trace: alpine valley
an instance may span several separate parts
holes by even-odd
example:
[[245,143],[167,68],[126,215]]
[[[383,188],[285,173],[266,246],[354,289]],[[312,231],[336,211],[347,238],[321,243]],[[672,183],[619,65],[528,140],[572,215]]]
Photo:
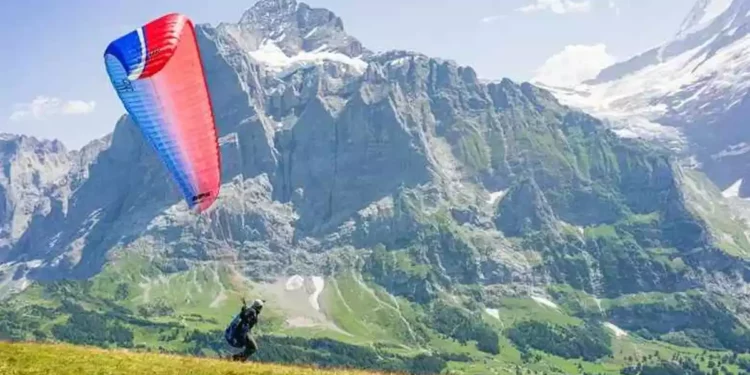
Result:
[[[220,135],[223,184],[217,203],[204,215],[191,214],[158,158],[126,115],[110,135],[71,152],[59,142],[5,134],[0,139],[0,339],[55,340],[81,344],[215,356],[227,352],[222,331],[239,308],[241,296],[268,300],[259,324],[257,360],[390,370],[421,374],[660,374],[745,373],[750,366],[750,280],[750,239],[744,215],[748,202],[719,190],[748,173],[739,141],[744,140],[747,86],[742,80],[750,66],[739,59],[748,53],[748,0],[734,0],[712,21],[700,21],[710,3],[700,0],[675,42],[604,70],[597,79],[574,88],[543,88],[506,79],[485,84],[472,68],[409,51],[372,52],[345,31],[342,20],[330,11],[291,0],[260,0],[235,23],[196,27]],[[668,76],[657,69],[694,70],[697,78],[666,93],[647,90],[616,99],[606,88],[633,80]],[[680,147],[626,136],[655,121],[679,134]],[[653,118],[636,109],[656,106],[665,110]],[[620,103],[615,121],[602,103]]]

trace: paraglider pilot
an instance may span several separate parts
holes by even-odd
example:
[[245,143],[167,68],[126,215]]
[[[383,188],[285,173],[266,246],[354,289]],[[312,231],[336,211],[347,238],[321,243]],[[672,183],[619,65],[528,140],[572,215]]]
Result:
[[242,306],[240,312],[225,330],[225,338],[230,345],[236,348],[245,348],[242,352],[233,355],[231,360],[238,361],[245,361],[257,351],[257,344],[251,334],[251,329],[257,324],[259,315],[266,301],[258,299],[254,300],[249,308],[244,298],[242,298]]

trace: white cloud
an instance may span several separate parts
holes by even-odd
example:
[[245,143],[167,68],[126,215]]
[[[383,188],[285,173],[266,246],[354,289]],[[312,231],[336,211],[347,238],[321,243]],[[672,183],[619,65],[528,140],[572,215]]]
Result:
[[29,103],[16,104],[13,112],[10,116],[10,121],[19,121],[27,118],[42,119],[52,116],[59,115],[81,115],[91,113],[95,108],[96,103],[93,101],[71,100],[64,100],[57,98],[42,96],[38,96]]
[[542,83],[550,86],[565,87],[571,87],[586,80],[594,78],[603,69],[615,63],[616,59],[606,51],[606,45],[602,44],[594,45],[568,45],[560,52],[547,59],[543,65],[536,70],[535,75],[532,81]]
[[591,11],[591,0],[582,0],[578,1],[574,0],[534,0],[531,4],[518,8],[517,10],[525,13],[543,11],[550,11],[558,14],[575,13],[583,13]]
[[488,24],[493,23],[501,19],[505,18],[505,16],[503,15],[491,15],[493,16],[488,16],[481,19],[480,21],[483,23]]

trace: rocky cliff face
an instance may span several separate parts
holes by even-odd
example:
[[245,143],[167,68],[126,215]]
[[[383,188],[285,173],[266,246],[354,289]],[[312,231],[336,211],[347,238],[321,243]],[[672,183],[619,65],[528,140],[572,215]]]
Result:
[[[448,209],[450,223],[477,233],[499,233],[486,247],[502,252],[537,250],[508,248],[500,238],[542,233],[562,241],[564,229],[614,224],[635,215],[657,215],[662,222],[673,218],[701,224],[686,211],[669,158],[608,133],[596,119],[563,107],[548,93],[528,84],[518,85],[508,80],[487,85],[480,83],[473,69],[403,50],[372,55],[344,31],[342,21],[331,12],[290,1],[261,1],[243,15],[239,23],[199,27],[199,37],[220,129],[224,184],[218,206],[202,218],[185,212],[170,181],[127,117],[120,121],[110,139],[97,141],[77,153],[68,153],[60,144],[15,137],[4,146],[6,163],[4,221],[6,262],[35,262],[30,278],[88,277],[97,273],[111,251],[148,239],[156,251],[203,259],[261,253],[269,272],[284,272],[291,252],[318,253],[337,247],[371,248],[377,244],[399,247],[417,237],[433,217]],[[704,234],[689,245],[670,244],[680,251],[712,246]],[[454,272],[496,272],[476,253],[476,268]],[[509,264],[520,272],[529,265]],[[472,254],[482,250],[466,245]]]
[[[748,241],[743,227],[715,225],[701,187],[685,188],[690,179],[664,153],[635,141],[619,138],[595,118],[560,104],[549,92],[524,82],[480,83],[473,69],[413,52],[397,51],[373,54],[345,32],[342,21],[331,12],[291,1],[262,0],[244,14],[239,23],[197,27],[221,139],[223,185],[218,202],[203,216],[189,213],[162,166],[126,116],[118,122],[112,135],[72,154],[56,143],[6,136],[2,147],[4,203],[0,207],[2,277],[5,294],[28,286],[30,281],[93,277],[133,253],[144,257],[165,276],[210,261],[232,266],[242,276],[261,283],[296,274],[341,274],[353,270],[384,287],[390,293],[424,305],[447,294],[472,296],[474,302],[492,304],[500,294],[520,295],[553,284],[563,284],[590,295],[616,299],[634,293],[681,293],[692,289],[711,290],[735,297],[746,294]],[[619,311],[632,327],[638,326],[625,311]]]
[[62,143],[56,142],[46,142],[23,136],[17,136],[4,134],[0,136],[0,158],[3,162],[3,168],[0,180],[0,191],[2,191],[2,199],[0,205],[0,248],[7,248],[20,238],[27,229],[35,214],[45,215],[50,212],[54,203],[65,197],[54,197],[55,189],[65,184],[63,180],[69,171],[73,163]]

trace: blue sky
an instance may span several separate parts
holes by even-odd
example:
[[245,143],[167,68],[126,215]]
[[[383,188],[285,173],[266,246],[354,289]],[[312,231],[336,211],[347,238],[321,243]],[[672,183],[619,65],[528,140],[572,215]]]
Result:
[[[565,58],[552,59],[542,71],[555,76],[562,71],[591,71],[591,67],[626,58],[655,46],[672,36],[693,4],[690,0],[330,0],[308,0],[311,6],[329,8],[341,17],[348,32],[359,39],[371,50],[409,49],[474,67],[482,78],[495,79],[506,77],[519,81],[532,79],[549,58],[566,49]],[[4,58],[0,59],[0,70],[4,77],[0,92],[0,132],[19,133],[62,140],[69,148],[78,148],[87,142],[112,131],[115,121],[124,111],[109,83],[101,54],[110,41],[162,14],[175,11],[185,13],[197,23],[237,22],[244,10],[253,5],[253,0],[50,0],[16,1],[0,1],[0,35],[3,41]]]

